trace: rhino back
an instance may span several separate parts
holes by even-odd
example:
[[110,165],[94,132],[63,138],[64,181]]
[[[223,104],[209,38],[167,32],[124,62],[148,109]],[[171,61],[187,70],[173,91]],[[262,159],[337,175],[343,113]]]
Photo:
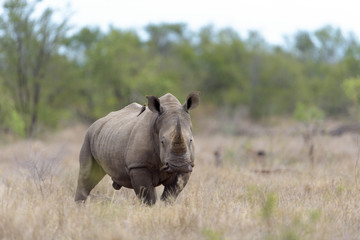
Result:
[[126,173],[125,168],[125,158],[128,145],[128,140],[135,126],[139,120],[138,114],[140,113],[142,106],[136,103],[133,103],[118,111],[109,113],[108,115],[96,121],[88,130],[91,152],[95,159],[110,176],[116,178]]

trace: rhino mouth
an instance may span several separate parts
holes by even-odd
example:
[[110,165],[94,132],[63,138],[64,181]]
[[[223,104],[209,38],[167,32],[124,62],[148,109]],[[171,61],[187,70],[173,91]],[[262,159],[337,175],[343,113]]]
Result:
[[160,168],[160,171],[163,171],[169,173],[177,172],[186,173],[192,172],[193,164],[185,163],[181,165],[175,165],[167,162],[165,165]]

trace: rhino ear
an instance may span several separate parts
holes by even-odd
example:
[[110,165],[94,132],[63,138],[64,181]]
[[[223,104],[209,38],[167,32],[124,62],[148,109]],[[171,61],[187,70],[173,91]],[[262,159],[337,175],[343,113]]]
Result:
[[200,101],[200,92],[193,92],[189,94],[186,101],[183,106],[186,112],[190,112],[188,111],[197,107]]
[[161,114],[163,112],[163,108],[161,107],[160,100],[155,96],[146,96],[146,97],[148,100],[148,106],[151,111],[155,113]]

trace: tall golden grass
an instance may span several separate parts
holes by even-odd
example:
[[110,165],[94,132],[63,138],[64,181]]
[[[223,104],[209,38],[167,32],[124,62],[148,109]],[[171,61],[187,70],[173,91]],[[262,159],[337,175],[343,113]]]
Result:
[[[92,192],[91,196],[85,204],[79,205],[73,201],[78,171],[78,154],[86,129],[81,125],[45,137],[40,140],[22,141],[10,144],[1,144],[0,152],[0,239],[213,239],[358,239],[360,235],[360,191],[358,157],[360,145],[357,135],[350,135],[334,138],[327,136],[317,136],[315,141],[314,164],[309,161],[308,152],[301,136],[278,132],[255,137],[216,135],[195,135],[196,153],[196,165],[189,182],[174,204],[167,205],[159,201],[151,208],[140,204],[133,191],[129,189],[113,190],[110,177],[105,177]],[[218,168],[215,164],[214,151],[221,151],[222,163]],[[158,196],[163,188],[158,187]]]

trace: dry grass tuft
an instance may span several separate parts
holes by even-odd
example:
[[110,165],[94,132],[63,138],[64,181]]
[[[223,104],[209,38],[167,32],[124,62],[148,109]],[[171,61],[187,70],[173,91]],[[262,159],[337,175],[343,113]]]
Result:
[[[85,131],[85,127],[75,127],[47,137],[43,140],[19,142],[0,146],[0,239],[214,239],[356,239],[360,234],[360,194],[357,183],[358,173],[357,164],[359,147],[355,136],[348,135],[336,138],[325,136],[318,136],[315,140],[314,165],[308,160],[307,151],[301,136],[276,134],[269,134],[253,137],[213,136],[196,136],[196,165],[189,183],[173,205],[167,205],[159,201],[152,207],[144,206],[137,200],[133,191],[128,189],[114,190],[109,177],[104,178],[92,192],[91,196],[84,205],[76,205],[73,200],[78,170],[78,154]],[[222,164],[217,167],[214,153],[215,149],[221,149]],[[163,188],[158,187],[158,196]]]

